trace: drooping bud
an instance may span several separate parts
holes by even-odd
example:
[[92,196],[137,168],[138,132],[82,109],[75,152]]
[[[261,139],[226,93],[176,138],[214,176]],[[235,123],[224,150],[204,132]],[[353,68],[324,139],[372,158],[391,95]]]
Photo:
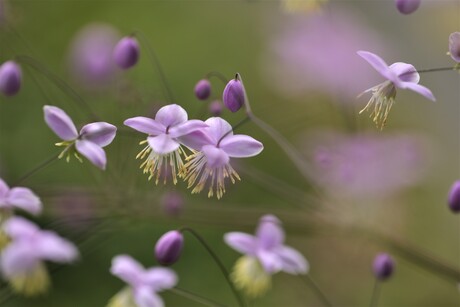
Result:
[[219,100],[215,100],[210,103],[208,109],[209,107],[209,112],[214,116],[220,116],[222,112],[223,107],[222,104]]
[[16,62],[12,61],[8,61],[0,66],[0,90],[4,95],[8,96],[12,96],[18,93],[19,89],[20,90],[22,78],[22,72],[20,66]]
[[399,12],[406,15],[415,12],[418,8],[420,6],[421,0],[395,0],[396,6]]
[[113,54],[113,58],[118,67],[122,69],[128,69],[134,66],[138,61],[140,53],[140,48],[137,40],[133,37],[123,37],[117,44],[114,49]]
[[201,79],[196,85],[194,89],[195,94],[198,99],[201,100],[205,100],[210,97],[211,91],[211,83],[206,79]]
[[184,203],[184,199],[180,193],[172,191],[165,193],[162,198],[161,201],[162,208],[167,215],[174,217],[176,217],[180,215],[183,209]]
[[395,264],[393,258],[389,255],[385,253],[381,253],[376,256],[373,263],[373,268],[374,274],[376,278],[383,281],[384,280],[388,279],[392,274],[393,273]]
[[223,102],[226,107],[232,112],[236,112],[244,105],[245,99],[245,91],[243,85],[240,80],[236,79],[231,79],[227,84],[224,90],[223,95]]
[[458,63],[460,63],[460,32],[453,32],[455,33],[451,33],[449,37],[449,54],[452,58],[452,59]]
[[182,233],[176,230],[170,231],[164,234],[157,242],[155,246],[155,257],[159,263],[166,266],[174,264],[179,258],[181,254],[183,246],[184,239]]
[[455,213],[460,213],[460,180],[456,181],[456,183],[455,181],[450,190],[448,198],[448,204],[450,209]]

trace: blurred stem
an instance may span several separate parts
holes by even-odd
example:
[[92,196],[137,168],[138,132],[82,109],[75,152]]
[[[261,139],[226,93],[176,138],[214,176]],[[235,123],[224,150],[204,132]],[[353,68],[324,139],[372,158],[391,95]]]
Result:
[[57,161],[58,157],[59,157],[60,153],[54,155],[48,159],[44,161],[21,177],[12,185],[15,186],[16,186],[24,181],[36,173],[43,169],[47,166],[56,161]]
[[212,77],[214,77],[220,80],[225,86],[228,82],[228,79],[221,73],[217,71],[212,71],[208,73],[204,76],[208,79]]
[[224,276],[234,295],[238,302],[239,307],[240,306],[246,306],[245,302],[244,301],[235,288],[229,277],[229,273],[219,258],[206,242],[197,232],[190,228],[186,227],[180,229],[181,233],[187,231],[195,237],[203,246],[211,256],[215,262],[218,266]]
[[218,147],[223,138],[224,139],[227,135],[228,135],[233,132],[237,129],[242,126],[251,119],[249,118],[251,117],[247,116],[235,125],[233,126],[231,130],[228,131],[218,140],[217,145]]
[[315,292],[315,293],[325,306],[331,307],[333,306],[331,302],[329,301],[325,295],[321,290],[314,280],[307,274],[303,275],[299,275],[299,276],[304,283],[307,284],[308,287]]
[[206,306],[215,307],[219,307],[226,306],[221,304],[220,304],[204,297],[202,296],[183,289],[177,287],[173,287],[175,288],[170,289],[171,292],[187,298],[191,300],[202,304]]
[[373,289],[370,303],[369,307],[373,307],[377,306],[377,303],[379,298],[381,285],[379,280],[376,278],[375,280]]

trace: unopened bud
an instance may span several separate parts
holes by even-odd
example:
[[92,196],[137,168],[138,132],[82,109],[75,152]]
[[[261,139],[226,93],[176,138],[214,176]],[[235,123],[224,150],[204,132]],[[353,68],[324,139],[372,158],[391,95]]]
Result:
[[389,278],[392,274],[394,269],[395,264],[394,261],[391,256],[385,253],[381,253],[375,257],[373,265],[373,270],[375,275],[377,279],[381,280],[385,280]]
[[134,66],[137,62],[139,58],[140,48],[136,38],[132,37],[123,37],[117,44],[114,49],[113,54],[113,58],[116,64],[122,69],[128,69]]
[[8,61],[0,66],[0,90],[4,95],[8,96],[12,96],[16,94],[20,90],[22,78],[22,72],[20,66],[16,62],[12,61]]
[[240,80],[236,79],[231,79],[227,84],[224,90],[223,95],[223,102],[226,107],[232,112],[236,112],[244,105],[245,99],[245,91],[243,85]]
[[395,0],[396,6],[399,12],[403,14],[410,14],[416,11],[420,5],[421,1],[421,0]]
[[179,216],[182,213],[184,205],[184,199],[180,193],[172,191],[169,191],[164,194],[161,200],[161,204],[164,211],[167,215],[175,217]]
[[455,33],[451,33],[449,37],[449,54],[452,58],[455,61],[459,63],[460,63],[460,32],[453,32]]
[[181,254],[183,246],[184,239],[182,233],[176,230],[170,231],[164,234],[157,242],[155,246],[155,257],[160,264],[165,265],[171,265],[175,263],[179,258]]
[[205,100],[210,97],[211,91],[211,83],[206,79],[201,79],[196,85],[194,89],[195,94],[198,99],[201,100]]
[[448,200],[448,204],[450,209],[455,213],[459,213],[460,211],[460,181],[456,181],[452,186],[449,193]]
[[220,116],[222,112],[223,107],[221,102],[218,100],[213,100],[209,105],[209,112],[214,116]]

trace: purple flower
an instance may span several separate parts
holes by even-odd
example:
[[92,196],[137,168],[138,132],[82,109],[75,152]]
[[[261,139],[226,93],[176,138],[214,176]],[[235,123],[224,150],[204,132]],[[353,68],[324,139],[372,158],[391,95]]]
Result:
[[6,96],[12,96],[18,93],[20,89],[22,80],[22,72],[20,66],[16,62],[12,61],[7,61],[0,66],[0,91]]
[[53,106],[44,106],[44,115],[45,121],[52,131],[64,141],[56,144],[58,146],[65,146],[65,148],[59,156],[61,159],[66,153],[68,162],[72,153],[81,163],[81,159],[78,154],[85,156],[93,164],[103,170],[106,168],[106,155],[103,148],[111,143],[115,137],[117,128],[109,123],[103,122],[96,122],[83,126],[79,134],[71,118],[60,108]]
[[173,217],[175,217],[179,216],[182,212],[184,208],[184,198],[180,193],[173,191],[168,191],[162,196],[161,201],[162,208],[166,215]]
[[211,115],[215,116],[219,116],[222,114],[223,108],[222,103],[218,100],[214,100],[209,104],[208,109]]
[[379,72],[388,81],[386,81],[363,92],[361,95],[368,92],[372,92],[372,97],[368,103],[360,112],[360,114],[365,111],[370,111],[374,121],[379,129],[383,129],[386,123],[389,112],[395,101],[396,95],[396,89],[408,89],[418,93],[428,99],[434,101],[436,100],[431,91],[427,88],[418,84],[420,77],[415,68],[415,67],[410,64],[399,62],[393,64],[389,66],[378,56],[370,52],[364,51],[358,51],[357,53]]
[[309,267],[307,260],[296,250],[284,244],[285,235],[278,218],[272,215],[265,215],[260,220],[255,236],[239,232],[233,232],[225,234],[224,239],[227,244],[234,249],[244,255],[236,263],[232,277],[236,285],[240,288],[246,290],[249,295],[253,296],[257,296],[261,294],[270,287],[271,280],[270,276],[278,272],[283,271],[290,274],[307,274]]
[[122,69],[128,69],[134,66],[138,61],[140,52],[140,48],[136,38],[132,37],[123,37],[117,44],[114,49],[113,54],[113,58],[116,64]]
[[448,53],[452,58],[452,59],[458,63],[460,63],[460,32],[453,32],[455,33],[451,33],[449,37],[449,53]]
[[[176,104],[172,104],[163,107],[158,111],[154,119],[143,117],[136,117],[125,120],[124,124],[142,133],[148,134],[147,140],[142,141],[140,144],[148,144],[135,158],[146,159],[141,165],[145,173],[149,173],[149,180],[156,176],[156,184],[158,184],[161,175],[167,171],[167,167],[170,166],[174,184],[177,183],[176,171],[181,176],[184,164],[181,156],[186,154],[177,138],[208,126],[200,120],[188,120],[187,112],[180,106]],[[163,180],[166,182],[166,175]]]
[[392,272],[393,274],[395,264],[393,258],[389,255],[385,253],[381,253],[376,256],[373,263],[373,268],[374,274],[378,280],[385,280],[392,276]]
[[397,8],[400,13],[405,14],[410,14],[416,11],[420,5],[421,4],[421,0],[395,0],[395,3]]
[[460,211],[460,180],[456,180],[458,181],[455,181],[450,190],[448,198],[448,204],[450,209],[455,213],[459,213]]
[[79,255],[78,251],[72,243],[62,238],[52,231],[42,231],[36,225],[21,217],[12,217],[5,222],[3,229],[12,241],[6,247],[1,253],[0,264],[2,273],[6,279],[10,282],[15,291],[28,295],[34,295],[45,292],[49,284],[49,277],[44,265],[44,261],[51,261],[61,263],[70,263],[77,259]]
[[0,211],[2,215],[6,213],[7,215],[11,213],[13,209],[18,208],[23,210],[31,214],[36,215],[40,213],[42,209],[42,204],[38,196],[29,189],[24,187],[18,187],[10,188],[0,177]]
[[245,90],[243,85],[241,81],[236,78],[229,81],[226,86],[223,92],[223,102],[226,107],[232,112],[236,112],[244,105],[245,101]]
[[128,302],[135,302],[128,306],[136,305],[140,307],[160,307],[164,306],[163,300],[157,294],[157,292],[172,288],[177,284],[178,280],[177,276],[171,269],[156,267],[146,269],[139,263],[131,257],[127,255],[120,255],[113,258],[112,265],[110,270],[112,274],[118,277],[128,284],[128,288],[122,290],[112,298],[108,305],[109,307],[122,306],[126,306]]
[[211,83],[206,79],[201,79],[196,85],[194,89],[195,95],[199,100],[205,100],[210,97],[211,91]]
[[172,230],[162,235],[155,245],[155,257],[160,264],[165,265],[171,265],[175,263],[179,258],[181,254],[184,242],[183,236],[181,232],[176,230]]
[[209,185],[208,197],[212,197],[216,191],[216,195],[219,200],[225,192],[225,178],[229,178],[234,184],[236,179],[240,180],[239,176],[230,164],[230,158],[242,158],[256,156],[263,150],[263,144],[248,135],[234,135],[230,124],[221,118],[217,117],[212,117],[205,121],[208,127],[181,138],[181,141],[187,146],[198,151],[187,158],[188,161],[185,166],[186,170],[186,174],[183,179],[188,181],[188,188],[195,186],[191,193],[200,193],[204,188],[208,181]]

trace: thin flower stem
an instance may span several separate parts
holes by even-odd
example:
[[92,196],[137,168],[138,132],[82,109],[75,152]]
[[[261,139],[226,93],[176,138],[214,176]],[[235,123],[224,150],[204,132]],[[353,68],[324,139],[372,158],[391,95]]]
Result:
[[436,68],[430,69],[426,69],[413,71],[409,71],[400,75],[399,76],[399,77],[412,74],[415,73],[415,72],[420,74],[423,73],[437,72],[444,71],[454,71],[459,70],[460,67],[458,65],[454,65],[456,66]]
[[325,306],[332,307],[333,305],[321,290],[314,280],[307,274],[305,275],[299,275],[302,281],[304,281],[315,293]]
[[370,303],[369,307],[376,307],[377,305],[380,294],[380,287],[381,289],[380,281],[376,278],[375,280],[373,289]]
[[221,307],[226,306],[206,298],[202,296],[180,288],[176,287],[175,287],[169,290],[171,292],[189,299],[198,303],[200,303],[206,306],[215,307]]
[[234,295],[238,302],[239,307],[240,306],[246,306],[246,304],[235,288],[229,277],[229,273],[219,258],[206,242],[197,232],[190,228],[186,227],[180,229],[181,232],[187,231],[195,237],[203,246],[211,256],[215,262],[218,266],[224,276]]
[[204,76],[208,79],[212,77],[215,77],[221,81],[225,86],[228,82],[228,79],[221,73],[217,71],[212,71],[208,73]]
[[80,95],[61,78],[49,70],[43,65],[32,57],[25,55],[19,55],[15,57],[17,61],[21,63],[26,64],[42,74],[55,84],[60,90],[66,94],[82,108],[86,112],[88,116],[95,120],[98,120],[98,116],[92,111],[89,105]]
[[242,126],[251,119],[249,116],[247,116],[239,122],[234,126],[233,126],[231,130],[227,131],[219,140],[217,144],[218,147],[219,145],[223,138],[224,138],[231,133],[237,129]]
[[174,102],[175,101],[174,96],[170,87],[163,69],[159,60],[152,46],[149,41],[143,33],[142,31],[136,30],[133,35],[134,35],[139,38],[144,46],[148,51],[152,64],[155,66],[158,71],[161,80],[164,86],[163,91],[164,89],[164,95],[166,99],[170,102]]
[[47,166],[56,161],[57,161],[58,157],[59,157],[60,153],[54,155],[48,159],[44,161],[21,177],[14,183],[15,186],[21,183],[36,173],[43,169]]

